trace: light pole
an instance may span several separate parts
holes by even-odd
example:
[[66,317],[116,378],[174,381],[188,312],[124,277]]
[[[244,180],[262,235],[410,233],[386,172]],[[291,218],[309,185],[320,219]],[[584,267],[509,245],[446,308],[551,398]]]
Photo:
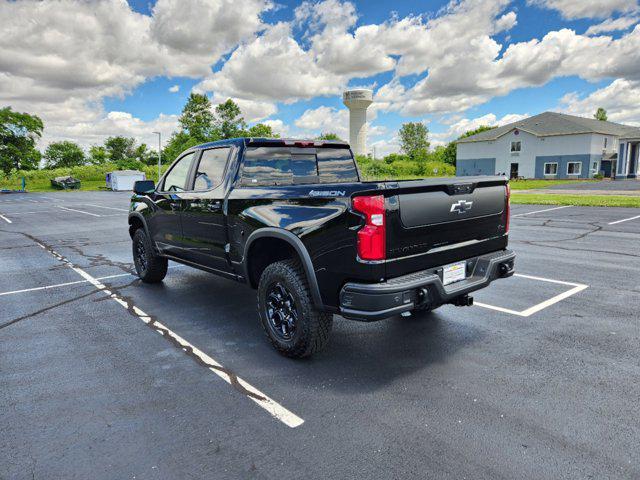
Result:
[[153,134],[157,134],[158,136],[158,182],[159,182],[161,175],[161,132],[153,132]]

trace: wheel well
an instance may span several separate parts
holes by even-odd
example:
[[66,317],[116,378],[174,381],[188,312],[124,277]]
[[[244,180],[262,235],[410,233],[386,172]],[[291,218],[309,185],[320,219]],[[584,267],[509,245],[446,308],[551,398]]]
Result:
[[134,216],[129,219],[129,233],[131,238],[133,238],[135,231],[139,229],[140,228],[144,228],[144,226],[143,222],[139,218]]
[[257,288],[261,276],[266,267],[274,262],[294,258],[300,258],[291,244],[284,240],[272,237],[263,237],[256,240],[251,244],[247,255],[249,283],[253,288]]

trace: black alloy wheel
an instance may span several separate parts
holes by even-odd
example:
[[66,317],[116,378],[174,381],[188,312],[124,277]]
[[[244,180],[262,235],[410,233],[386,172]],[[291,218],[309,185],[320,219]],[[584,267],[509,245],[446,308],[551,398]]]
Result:
[[271,329],[276,336],[286,341],[291,340],[295,333],[298,320],[298,311],[293,296],[281,282],[277,282],[269,286],[266,299],[265,312]]

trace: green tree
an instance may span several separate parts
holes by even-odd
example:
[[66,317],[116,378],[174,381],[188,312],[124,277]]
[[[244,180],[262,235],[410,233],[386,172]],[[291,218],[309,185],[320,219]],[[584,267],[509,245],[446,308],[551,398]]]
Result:
[[214,127],[214,116],[211,103],[208,97],[203,94],[191,93],[182,111],[179,121],[182,132],[186,133],[191,137],[197,139],[201,143],[212,140],[212,136]]
[[71,141],[62,141],[49,144],[44,154],[44,159],[46,160],[45,167],[50,169],[57,168],[67,168],[84,165],[86,160],[84,152],[80,146]]
[[37,169],[42,155],[35,147],[36,141],[41,137],[44,126],[42,121],[39,117],[25,113],[13,112],[10,106],[0,109],[0,169],[7,175],[12,169],[23,170]]
[[239,107],[233,100],[229,99],[227,101],[216,106],[215,110],[214,129],[220,139],[226,139],[244,136],[247,126]]
[[248,137],[276,138],[280,138],[278,134],[274,133],[272,127],[266,124],[258,123],[249,128],[244,134]]
[[182,131],[180,132],[174,132],[162,151],[162,163],[164,164],[173,162],[183,151],[196,145],[204,142],[197,138],[192,137],[187,133]]
[[330,132],[324,132],[315,139],[319,140],[330,140],[343,141],[336,133]]
[[106,163],[108,160],[108,154],[106,148],[103,146],[92,145],[89,149],[88,162],[94,165],[98,165]]
[[150,150],[146,144],[142,143],[134,149],[134,158],[139,161],[147,165],[157,165],[157,161],[158,159],[156,151]]
[[594,118],[601,121],[607,121],[608,119],[607,113],[605,109],[601,107],[599,107],[594,115]]
[[425,124],[421,122],[409,122],[403,124],[399,131],[401,150],[413,160],[424,157],[429,149],[428,135],[429,131]]
[[135,158],[135,140],[134,138],[119,136],[108,137],[104,144],[104,146],[111,162],[118,162],[127,159]]

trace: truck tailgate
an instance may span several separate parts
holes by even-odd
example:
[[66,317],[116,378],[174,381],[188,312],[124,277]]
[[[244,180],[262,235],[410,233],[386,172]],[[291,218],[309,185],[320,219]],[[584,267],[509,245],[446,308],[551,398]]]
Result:
[[387,209],[387,251],[386,274],[388,278],[453,262],[505,248],[507,243],[507,180],[503,177],[466,177],[462,178],[443,178],[389,183],[385,184]]

